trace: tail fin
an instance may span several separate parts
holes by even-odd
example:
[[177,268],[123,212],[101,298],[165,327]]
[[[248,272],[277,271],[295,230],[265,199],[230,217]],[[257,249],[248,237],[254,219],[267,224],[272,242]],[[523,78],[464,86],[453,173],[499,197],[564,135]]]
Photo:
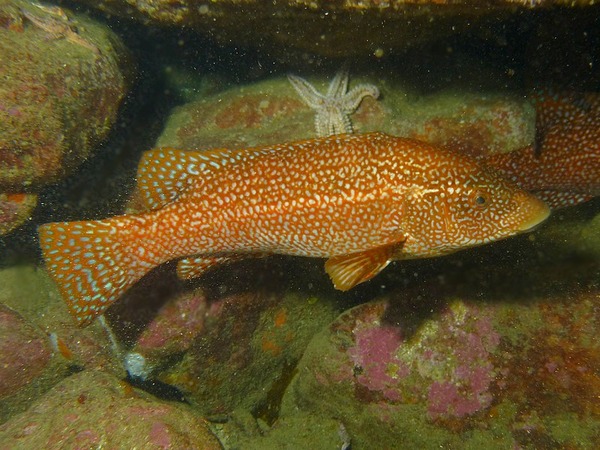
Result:
[[85,326],[91,323],[95,317],[102,314],[125,291],[154,266],[142,258],[144,252],[141,247],[137,253],[132,246],[144,241],[139,234],[140,218],[135,216],[118,216],[106,220],[92,221],[51,223],[40,226],[38,230],[42,250],[48,271],[55,282],[72,315],[80,326]]

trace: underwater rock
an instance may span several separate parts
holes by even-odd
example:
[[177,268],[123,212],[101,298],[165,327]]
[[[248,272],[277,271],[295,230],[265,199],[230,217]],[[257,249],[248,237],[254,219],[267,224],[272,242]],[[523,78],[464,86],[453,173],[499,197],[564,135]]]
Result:
[[102,372],[85,371],[73,375],[57,385],[25,412],[0,425],[0,448],[38,448],[51,449],[104,447],[111,448],[183,449],[200,448],[208,450],[223,448],[209,430],[204,420],[186,406],[181,404],[161,402],[145,392],[133,388],[128,384]]
[[328,419],[307,414],[299,414],[293,417],[289,417],[278,420],[270,427],[264,422],[255,419],[250,415],[241,418],[235,413],[229,421],[223,424],[215,424],[214,431],[226,448],[242,448],[246,450],[283,449],[350,449],[351,441],[342,423],[335,419]]
[[37,194],[10,194],[0,193],[0,236],[7,234],[22,224],[29,219],[33,210],[37,204]]
[[367,303],[343,313],[329,328],[313,339],[298,367],[297,374],[284,396],[281,417],[294,416],[298,410],[327,418],[336,418],[344,424],[355,448],[392,448],[400,439],[407,448],[477,447],[477,443],[492,442],[501,448],[597,448],[600,411],[597,400],[600,390],[600,344],[587,338],[600,324],[597,312],[598,290],[583,290],[534,302],[521,299],[512,303],[478,303],[450,300],[427,311],[417,298],[403,305],[395,298]]
[[104,370],[118,375],[124,373],[120,361],[116,361],[115,356],[111,354],[110,343],[105,331],[99,324],[83,329],[77,327],[70,315],[56,287],[45,271],[31,265],[18,265],[0,269],[0,302],[18,312],[24,319],[45,332],[45,339],[52,347],[54,353],[57,358],[62,358],[61,364],[66,367],[77,366]]
[[335,317],[334,302],[318,301],[312,297],[302,297],[298,295],[263,294],[250,292],[230,295],[213,302],[208,307],[203,326],[179,362],[174,365],[155,374],[156,378],[181,390],[187,399],[196,409],[209,416],[221,416],[237,408],[253,411],[270,408],[273,402],[278,404],[281,393],[312,335]]
[[[350,73],[350,89],[363,82],[379,86],[382,94],[381,98],[366,97],[350,118],[356,133],[380,131],[399,136],[409,137],[451,147],[460,146],[461,151],[475,154],[504,152],[522,147],[532,142],[534,137],[535,113],[532,106],[523,99],[500,94],[478,94],[470,92],[444,91],[425,97],[416,97],[390,80],[366,76],[353,77]],[[224,92],[190,102],[174,109],[156,146],[196,149],[217,148],[241,148],[260,145],[265,145],[316,137],[314,111],[304,104],[288,80],[282,77],[267,80],[250,85],[234,87]],[[322,92],[326,91],[328,80],[318,78],[315,87]]]
[[[68,375],[83,368],[102,370],[117,376],[126,375],[121,362],[112,351],[110,343],[105,332],[99,324],[95,324],[85,329],[78,328],[70,316],[56,289],[45,272],[33,266],[19,265],[0,269],[0,305],[11,310],[19,320],[10,323],[21,324],[23,332],[11,328],[6,329],[7,337],[0,339],[0,350],[4,343],[13,343],[7,351],[1,350],[0,359],[0,385],[5,378],[3,371],[7,371],[6,380],[10,380],[8,372],[13,373],[19,381],[26,384],[4,400],[0,394],[0,423],[16,413],[23,411],[37,398]],[[15,361],[10,361],[14,352]],[[12,342],[15,337],[19,342]]]
[[89,5],[115,15],[161,26],[165,25],[195,29],[226,45],[232,45],[268,48],[270,52],[293,61],[302,52],[334,57],[347,57],[353,55],[373,55],[377,57],[437,41],[462,33],[483,30],[482,35],[491,38],[485,29],[502,20],[528,10],[559,5],[571,7],[593,5],[594,0],[496,0],[478,1],[476,9],[470,0],[432,1],[399,0],[386,2],[377,0],[333,2],[322,0],[293,0],[270,2],[259,0],[222,0],[199,3],[195,0],[162,0],[150,2],[143,0],[80,0]]
[[595,256],[596,260],[600,260],[600,213],[583,226],[580,234],[580,238],[578,241],[578,247],[581,252],[590,254]]
[[175,354],[182,353],[189,349],[197,335],[205,331],[205,322],[218,312],[219,308],[211,308],[202,290],[197,288],[168,300],[160,309],[154,318],[143,330],[138,338],[132,351],[141,355],[152,365],[163,358],[168,358]]
[[0,399],[14,394],[20,389],[31,382],[43,372],[49,363],[52,351],[47,338],[42,331],[35,328],[16,312],[0,303]]
[[[125,52],[117,37],[108,28],[55,6],[46,6],[13,0],[0,3],[0,56],[3,81],[0,87],[0,193],[5,196],[37,192],[42,186],[60,179],[82,163],[91,153],[99,141],[106,137],[115,120],[120,105],[127,91],[129,73],[126,71]],[[22,220],[22,215],[18,215],[20,220],[13,221],[13,225],[0,231],[7,232]]]
[[540,236],[540,244],[550,248],[555,248],[560,251],[562,256],[588,260],[592,263],[595,261],[600,261],[600,199],[595,199],[590,202],[590,207],[587,209],[580,209],[576,208],[560,211],[558,219],[551,222]]

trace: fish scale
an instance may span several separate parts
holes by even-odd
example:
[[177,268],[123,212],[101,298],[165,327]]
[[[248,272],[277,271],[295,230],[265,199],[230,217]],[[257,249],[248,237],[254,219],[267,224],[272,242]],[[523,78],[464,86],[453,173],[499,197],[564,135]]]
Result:
[[544,203],[469,158],[419,141],[373,133],[361,135],[343,135],[264,147],[237,150],[185,151],[174,149],[157,149],[146,153],[139,165],[137,196],[148,212],[118,216],[97,221],[50,223],[39,227],[40,242],[47,267],[73,315],[80,325],[87,325],[152,268],[170,260],[179,259],[177,272],[182,279],[197,276],[214,265],[269,254],[327,258],[325,269],[338,289],[347,290],[371,278],[385,268],[391,260],[437,256],[527,231],[545,219],[550,212]]

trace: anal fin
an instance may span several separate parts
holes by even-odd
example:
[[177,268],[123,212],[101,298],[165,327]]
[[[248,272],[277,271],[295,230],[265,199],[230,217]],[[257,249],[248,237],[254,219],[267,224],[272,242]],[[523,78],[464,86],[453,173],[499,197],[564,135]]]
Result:
[[374,277],[386,267],[391,261],[399,245],[391,245],[348,255],[335,256],[328,259],[325,264],[325,269],[332,281],[336,289],[346,291],[357,285]]
[[267,257],[268,253],[257,253],[237,254],[234,253],[230,254],[208,255],[190,257],[182,259],[177,263],[176,273],[179,278],[187,280],[201,276],[208,270],[215,266],[233,263],[250,258],[260,258]]
[[243,256],[233,255],[231,256],[199,256],[181,259],[177,264],[176,271],[178,278],[187,280],[199,277],[209,269],[218,265],[230,263],[242,259]]

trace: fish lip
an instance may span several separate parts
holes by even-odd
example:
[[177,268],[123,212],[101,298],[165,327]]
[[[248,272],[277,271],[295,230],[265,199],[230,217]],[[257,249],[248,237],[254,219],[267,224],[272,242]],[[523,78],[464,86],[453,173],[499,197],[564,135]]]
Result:
[[532,198],[532,201],[528,202],[527,207],[527,218],[522,222],[518,228],[520,232],[527,232],[531,231],[537,227],[541,224],[550,216],[551,212],[550,208],[546,203],[541,200],[536,198]]

